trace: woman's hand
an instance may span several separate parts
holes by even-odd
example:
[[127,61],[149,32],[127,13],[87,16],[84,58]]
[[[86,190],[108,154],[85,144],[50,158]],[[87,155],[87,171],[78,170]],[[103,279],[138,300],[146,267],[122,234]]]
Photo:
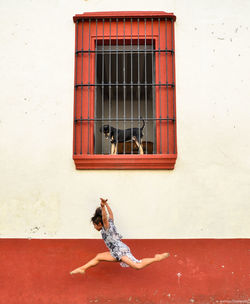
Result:
[[105,207],[106,204],[108,199],[106,199],[100,198],[101,202],[101,207]]

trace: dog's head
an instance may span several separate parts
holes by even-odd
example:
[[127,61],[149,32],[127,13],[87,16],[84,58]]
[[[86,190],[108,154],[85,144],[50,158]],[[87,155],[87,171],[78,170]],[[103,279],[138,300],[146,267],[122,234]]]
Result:
[[109,136],[110,132],[110,126],[108,125],[102,125],[104,126],[100,127],[100,132],[103,133],[104,133],[106,140]]

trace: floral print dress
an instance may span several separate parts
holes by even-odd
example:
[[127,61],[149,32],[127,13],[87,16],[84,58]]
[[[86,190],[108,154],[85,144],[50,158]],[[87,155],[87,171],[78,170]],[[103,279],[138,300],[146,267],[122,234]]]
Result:
[[[106,231],[103,226],[101,233],[103,239],[111,254],[117,261],[121,261],[122,256],[126,256],[131,260],[134,262],[139,263],[142,261],[138,260],[132,255],[129,247],[121,241],[122,237],[117,231],[116,228],[112,219],[109,219],[109,227]],[[122,267],[129,267],[129,265],[123,262],[119,262]]]

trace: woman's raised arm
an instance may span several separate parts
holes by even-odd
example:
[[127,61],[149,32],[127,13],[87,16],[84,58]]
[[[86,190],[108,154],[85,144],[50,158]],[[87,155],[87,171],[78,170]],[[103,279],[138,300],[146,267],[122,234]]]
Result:
[[101,198],[101,202],[106,206],[109,216],[110,219],[113,220],[114,220],[113,212],[112,211],[108,203],[107,202],[108,199],[104,200],[105,199]]
[[109,224],[107,215],[106,211],[105,204],[102,199],[101,201],[102,217],[103,225],[105,229],[105,230],[109,228]]

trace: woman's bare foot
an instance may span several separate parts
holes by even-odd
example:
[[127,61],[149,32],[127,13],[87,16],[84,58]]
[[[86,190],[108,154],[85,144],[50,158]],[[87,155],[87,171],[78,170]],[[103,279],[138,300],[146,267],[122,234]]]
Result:
[[70,272],[71,276],[73,274],[78,274],[76,273],[83,274],[85,273],[85,270],[80,267]]
[[168,253],[163,253],[161,254],[156,254],[155,257],[157,261],[160,261],[168,257],[169,257],[170,254]]

